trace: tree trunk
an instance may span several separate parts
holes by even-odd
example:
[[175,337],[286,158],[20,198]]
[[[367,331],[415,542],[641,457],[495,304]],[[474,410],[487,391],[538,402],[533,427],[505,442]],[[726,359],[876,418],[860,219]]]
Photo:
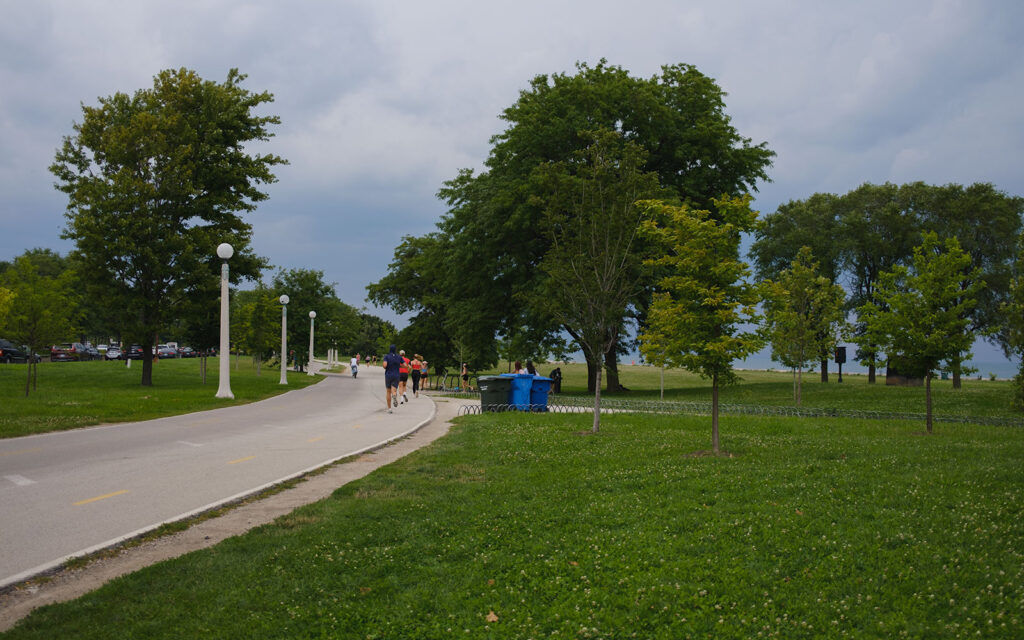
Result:
[[594,363],[589,356],[586,356],[586,360],[588,372],[588,393],[595,393],[595,386],[597,378],[597,369],[600,367]]
[[829,362],[828,358],[821,358],[821,383],[829,383],[829,372],[828,370]]
[[601,381],[601,372],[600,367],[597,367],[596,376],[596,380],[594,409],[592,430],[592,434],[597,434],[600,426],[600,417]]
[[718,378],[716,373],[712,378],[712,446],[714,454],[719,454],[719,399]]
[[873,363],[868,366],[868,384],[875,384],[876,380],[876,368]]
[[796,399],[796,406],[799,407],[801,406],[802,396],[802,366],[797,368],[797,376]]
[[152,345],[143,345],[142,363],[143,367],[141,385],[149,387],[153,386],[152,381],[153,360]]
[[926,375],[926,425],[928,434],[932,434],[933,424],[932,406],[931,387],[931,382],[933,374],[929,371]]
[[613,345],[610,351],[605,354],[605,367],[607,375],[606,391],[610,393],[624,390],[619,381],[619,373],[617,368],[618,364],[617,355],[615,352],[615,346]]
[[25,395],[26,399],[29,396],[31,379],[32,379],[32,369],[31,354],[29,358],[29,362],[27,365],[27,374],[25,390]]
[[792,373],[792,380],[793,388],[792,393],[793,401],[796,402],[797,394],[797,376],[796,369],[795,367],[791,369]]

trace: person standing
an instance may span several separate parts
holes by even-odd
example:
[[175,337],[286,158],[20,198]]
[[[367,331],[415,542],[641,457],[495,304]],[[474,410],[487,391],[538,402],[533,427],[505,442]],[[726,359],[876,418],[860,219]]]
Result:
[[410,373],[412,381],[412,388],[414,393],[414,397],[418,397],[418,393],[420,385],[422,363],[419,354],[414,354],[413,358],[410,363]]
[[392,414],[392,400],[397,407],[398,401],[398,397],[397,393],[400,381],[400,369],[402,362],[401,358],[396,352],[396,346],[392,343],[388,354],[383,357],[382,364],[385,370],[385,379],[387,403],[387,412]]
[[403,403],[408,402],[406,390],[409,377],[409,366],[410,360],[405,355],[405,350],[400,350],[399,355],[401,360],[400,371],[399,394],[402,398]]
[[536,376],[537,372],[532,360],[527,360],[526,365],[526,373]]

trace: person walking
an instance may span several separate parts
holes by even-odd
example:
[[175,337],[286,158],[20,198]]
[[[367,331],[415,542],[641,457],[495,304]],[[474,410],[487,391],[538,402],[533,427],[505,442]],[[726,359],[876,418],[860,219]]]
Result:
[[429,372],[428,363],[425,359],[421,359],[421,387],[424,389],[429,389]]
[[405,350],[400,350],[399,355],[401,360],[399,386],[399,394],[402,398],[402,403],[408,402],[406,390],[409,377],[409,373],[410,369],[409,365],[410,361],[405,355]]
[[396,407],[398,404],[398,396],[397,394],[400,381],[400,369],[402,362],[401,358],[396,352],[396,345],[392,344],[388,354],[383,357],[382,364],[385,369],[386,401],[388,413],[392,413],[392,401]]
[[414,394],[414,398],[418,398],[418,393],[420,386],[422,361],[421,363],[419,354],[414,354],[413,358],[410,363],[410,373],[412,381],[412,387]]
[[357,378],[359,359],[357,354],[356,356],[351,358],[350,362],[350,366],[353,378]]
[[471,390],[469,386],[469,374],[468,370],[467,363],[463,362],[461,371],[462,385],[462,390],[467,391]]

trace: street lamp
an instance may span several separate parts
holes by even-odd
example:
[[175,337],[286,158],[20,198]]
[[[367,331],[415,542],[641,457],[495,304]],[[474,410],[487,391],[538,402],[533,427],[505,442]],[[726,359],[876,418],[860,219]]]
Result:
[[215,397],[233,399],[234,397],[230,387],[229,330],[229,275],[228,260],[233,256],[233,247],[227,243],[222,243],[216,248],[217,255],[222,259],[221,280],[220,348],[219,355],[219,386]]
[[314,330],[314,320],[316,316],[316,311],[309,311],[310,323],[310,333],[309,356],[307,375],[311,376],[314,375],[313,370]]
[[289,297],[286,295],[281,295],[279,301],[282,306],[281,340],[280,361],[280,379],[279,384],[283,385],[287,385],[287,312],[287,305],[289,302]]

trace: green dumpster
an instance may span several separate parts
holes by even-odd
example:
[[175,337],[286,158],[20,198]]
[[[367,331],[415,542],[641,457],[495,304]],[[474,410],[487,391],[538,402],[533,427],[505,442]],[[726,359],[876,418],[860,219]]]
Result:
[[512,380],[509,378],[504,378],[497,376],[480,376],[477,381],[481,397],[481,407],[482,411],[505,411],[509,409],[509,398],[512,386]]

